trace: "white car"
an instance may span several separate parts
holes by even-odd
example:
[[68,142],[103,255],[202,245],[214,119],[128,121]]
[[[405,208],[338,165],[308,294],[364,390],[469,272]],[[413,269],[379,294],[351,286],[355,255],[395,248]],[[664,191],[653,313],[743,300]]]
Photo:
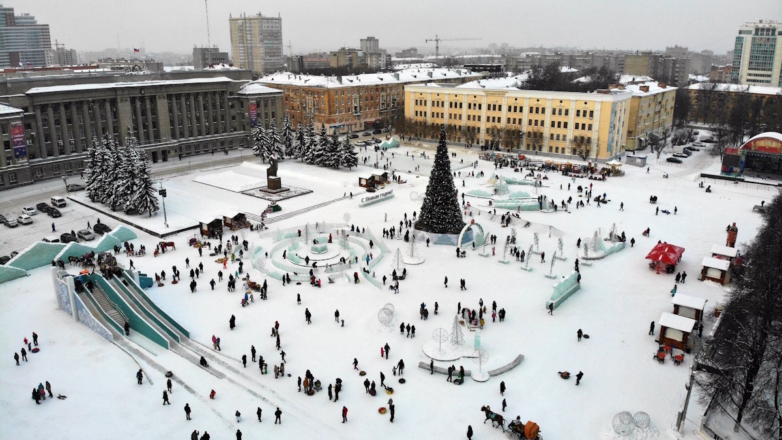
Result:
[[77,231],[77,237],[85,241],[91,241],[95,239],[95,237],[93,233],[89,230],[85,229]]
[[32,224],[33,222],[32,218],[29,215],[23,214],[19,216],[18,215],[17,221],[18,223],[23,224]]
[[25,207],[23,208],[22,209],[23,213],[29,216],[36,215],[37,213],[37,212],[36,208],[32,207]]

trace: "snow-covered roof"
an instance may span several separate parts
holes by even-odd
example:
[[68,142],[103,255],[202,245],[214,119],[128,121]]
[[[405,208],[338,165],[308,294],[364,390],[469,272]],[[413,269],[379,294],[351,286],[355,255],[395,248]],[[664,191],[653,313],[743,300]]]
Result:
[[218,63],[205,67],[204,70],[240,70],[239,68],[228,64],[222,63]]
[[280,90],[264,86],[262,84],[251,82],[242,87],[237,94],[244,95],[251,95],[268,94],[272,94],[281,93]]
[[781,133],[773,132],[765,132],[757,135],[749,139],[745,144],[761,138],[771,138],[776,140],[782,142],[782,135]]
[[703,310],[707,301],[707,300],[699,297],[678,293],[672,298],[672,304],[690,308],[697,310]]
[[401,64],[393,66],[393,70],[401,70],[414,69],[431,68],[435,68],[438,66],[433,63],[415,63],[411,64]]
[[639,82],[644,82],[655,81],[651,77],[643,75],[630,75],[624,74],[619,76],[618,82],[621,84],[627,84]]
[[714,254],[730,257],[731,258],[736,258],[738,250],[735,248],[722,245],[713,245],[711,249],[711,253]]
[[523,73],[518,75],[506,77],[496,78],[482,79],[475,81],[473,81],[457,86],[457,88],[466,89],[477,89],[500,90],[508,89],[519,90],[519,86],[528,79],[528,73]]
[[[633,92],[633,96],[649,96],[657,94],[662,93],[674,91],[678,88],[675,87],[667,86],[664,88],[659,86],[659,82],[653,81],[641,83],[635,84],[629,84],[625,86],[625,89]],[[641,90],[641,87],[648,87],[648,91]]]
[[690,333],[693,329],[697,322],[692,319],[666,312],[661,315],[660,321],[659,319],[658,324],[664,327],[681,331],[685,333]]
[[710,268],[718,269],[719,270],[726,271],[729,269],[730,261],[726,260],[719,259],[711,257],[704,257],[702,264],[702,266]]
[[[782,93],[782,88],[780,87],[763,86],[741,85],[737,84],[717,83],[715,86],[714,91],[723,92],[738,93],[745,92],[753,94],[776,95]],[[699,90],[705,87],[711,87],[710,83],[696,83],[688,87],[689,90]]]
[[695,75],[689,74],[687,78],[691,81],[700,82],[707,82],[711,79],[707,76],[699,75]]
[[165,72],[178,71],[191,71],[195,70],[193,65],[186,65],[182,66],[164,66],[164,70]]
[[21,113],[24,111],[23,110],[0,103],[0,115],[8,115],[17,113]]
[[340,76],[324,76],[297,74],[286,72],[280,72],[264,76],[254,82],[269,85],[281,85],[331,88],[391,84],[401,84],[414,82],[469,78],[481,78],[481,74],[465,69],[434,68],[432,69],[410,69],[402,70],[392,73],[374,73]]
[[165,80],[143,81],[108,83],[86,84],[81,84],[41,87],[36,87],[27,91],[26,94],[41,94],[88,90],[129,88],[178,85],[219,83],[232,82],[231,78],[223,77],[215,77],[213,78],[194,78],[174,80]]

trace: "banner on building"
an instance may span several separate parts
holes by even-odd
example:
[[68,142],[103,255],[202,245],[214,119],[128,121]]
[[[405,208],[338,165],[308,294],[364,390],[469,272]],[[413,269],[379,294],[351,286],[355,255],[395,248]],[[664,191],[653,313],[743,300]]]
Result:
[[250,121],[251,127],[255,127],[257,119],[257,104],[254,102],[250,102],[249,105],[249,111]]
[[24,134],[24,130],[21,122],[15,122],[10,124],[10,129],[11,139],[13,147],[14,153],[14,158],[19,159],[27,156]]

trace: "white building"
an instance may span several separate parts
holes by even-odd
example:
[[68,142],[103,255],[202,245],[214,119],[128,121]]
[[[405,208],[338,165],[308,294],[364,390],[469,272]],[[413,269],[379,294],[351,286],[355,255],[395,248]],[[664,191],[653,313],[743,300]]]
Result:
[[779,74],[782,69],[782,23],[762,20],[756,23],[746,23],[739,28],[739,32],[735,40],[733,64],[731,79],[732,83],[748,85],[764,85],[778,87],[782,87],[782,79]]

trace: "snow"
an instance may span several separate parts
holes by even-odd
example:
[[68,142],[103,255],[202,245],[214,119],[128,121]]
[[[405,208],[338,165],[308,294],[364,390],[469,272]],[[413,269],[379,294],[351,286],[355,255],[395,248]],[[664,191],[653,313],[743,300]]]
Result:
[[374,85],[416,83],[428,80],[440,80],[470,78],[479,78],[483,75],[465,69],[432,68],[428,69],[412,69],[400,70],[393,73],[374,73],[354,75],[336,76],[322,76],[298,74],[287,72],[279,72],[259,78],[255,83],[265,85],[279,85],[336,88]]
[[[757,86],[721,83],[717,83],[715,86],[714,91],[720,92],[739,93],[761,94],[768,95],[779,95],[782,91],[782,87],[762,86]],[[699,90],[704,87],[712,87],[710,86],[704,86],[703,83],[696,83],[687,88],[691,90]]]
[[711,253],[714,254],[724,256],[731,258],[735,258],[737,256],[738,250],[737,248],[730,247],[722,245],[713,245],[711,249]]
[[[626,85],[625,89],[633,92],[633,96],[650,96],[655,95],[660,93],[664,93],[674,91],[678,88],[669,86],[664,87],[660,87],[660,83],[655,81],[651,81],[647,82],[637,83]],[[640,88],[644,86],[648,87],[648,91],[645,91]]]
[[[471,199],[473,219],[499,238],[495,257],[488,244],[456,260],[453,247],[417,244],[425,263],[411,267],[397,294],[364,281],[356,285],[340,280],[317,289],[306,284],[286,286],[260,273],[245,259],[244,267],[254,281],[269,279],[269,299],[240,307],[241,282],[235,292],[226,292],[225,279],[212,291],[207,282],[223,267],[185,244],[192,231],[165,238],[177,247],[159,256],[132,257],[137,269],[151,275],[165,268],[169,280],[146,291],[158,306],[189,331],[194,342],[210,347],[212,334],[222,338],[222,351],[215,355],[242,375],[217,364],[213,365],[227,377],[219,379],[171,351],[137,349],[193,390],[175,382],[170,407],[160,405],[165,377],[151,362],[137,358],[154,384],[135,385],[134,375],[138,367],[130,356],[57,309],[48,267],[32,270],[29,276],[0,285],[0,351],[10,357],[34,330],[41,336],[41,351],[17,368],[11,359],[0,364],[0,419],[7,438],[27,438],[33,429],[40,438],[119,439],[140,433],[146,438],[186,438],[192,430],[209,431],[213,438],[232,438],[239,428],[246,438],[436,438],[463,438],[468,424],[476,431],[475,438],[502,438],[502,432],[483,424],[482,404],[500,407],[499,380],[506,381],[507,417],[536,421],[547,439],[599,439],[619,411],[647,411],[663,438],[677,438],[672,429],[694,356],[687,356],[682,367],[652,361],[656,336],[647,335],[649,323],[670,310],[673,275],[651,271],[643,257],[658,239],[686,247],[688,255],[709,255],[714,243],[725,237],[724,224],[737,222],[740,244],[751,241],[763,221],[750,207],[769,197],[768,191],[753,184],[712,184],[712,195],[698,188],[701,172],[719,165],[719,158],[698,151],[682,166],[650,163],[651,171],[627,166],[626,175],[602,182],[580,179],[567,191],[568,179],[555,172],[545,173],[547,187],[535,189],[554,201],[578,197],[574,186],[594,184],[594,193],[608,193],[609,204],[552,213],[523,211],[520,215],[539,231],[540,247],[549,257],[557,248],[557,233],[548,238],[549,226],[562,234],[567,262],[555,262],[554,273],[570,273],[577,253],[576,240],[614,224],[637,244],[581,270],[581,289],[549,316],[543,306],[552,293],[549,264],[532,257],[530,273],[519,270],[523,263],[498,264],[509,229],[498,225],[502,210],[492,219],[487,201]],[[382,237],[382,230],[398,225],[404,214],[420,210],[421,200],[411,200],[411,193],[424,194],[428,176],[404,174],[406,185],[389,184],[396,197],[384,203],[358,208],[365,191],[357,187],[358,176],[375,169],[332,170],[285,159],[278,165],[283,184],[310,189],[312,193],[280,202],[283,210],[272,218],[340,198],[347,192],[355,195],[270,225],[265,235],[247,231],[231,232],[266,253],[277,230],[345,220]],[[483,384],[469,379],[458,387],[416,366],[428,360],[422,350],[437,327],[450,331],[457,304],[477,309],[481,297],[489,310],[480,345],[490,355],[482,371],[491,371],[524,354],[524,361],[512,370]],[[241,165],[162,178],[171,231],[177,218],[219,217],[233,209],[258,214],[269,202],[193,180],[227,171],[262,177],[267,166],[249,158],[253,169]],[[396,418],[393,424],[376,412],[389,396],[369,398],[351,364],[353,357],[378,385],[381,370],[395,390]],[[33,224],[0,234],[0,255],[7,255],[50,233],[39,213]],[[678,286],[679,293],[707,299],[704,336],[712,330],[712,307],[723,302],[728,286],[694,281]],[[339,377],[346,383],[338,403],[329,402],[323,391],[311,397],[298,392],[295,380],[308,369],[327,386]],[[58,229],[81,229],[97,215],[89,208],[69,202],[57,224]],[[482,189],[495,166],[479,160],[483,178],[464,177],[472,168],[462,168],[456,184],[459,192]],[[275,379],[271,373],[280,359],[268,331],[278,320],[290,378]],[[30,399],[30,388],[47,379],[66,400],[47,400],[37,407]],[[38,185],[5,191],[0,212],[15,213],[30,202],[14,195],[39,189]],[[260,376],[256,362],[243,369],[239,360],[253,344],[269,363],[270,375]],[[206,268],[195,293],[190,293],[184,259]],[[685,438],[693,440],[702,409],[693,396]],[[165,232],[161,211],[155,216],[129,216],[134,222]],[[475,161],[478,152],[453,147],[452,166]],[[376,314],[387,302],[395,306],[394,326],[381,326]],[[531,245],[533,230],[514,220],[520,249]],[[395,156],[424,151],[433,156],[434,148],[402,142]],[[699,274],[700,259],[685,257],[676,269]],[[407,366],[404,386],[391,373],[391,366],[403,358]],[[131,242],[152,249],[160,240],[136,229],[139,238]],[[507,311],[506,322],[491,322],[491,301]],[[579,386],[559,378],[557,371],[586,374]],[[479,370],[470,358],[437,365]],[[399,336],[399,323],[416,325],[416,338]],[[374,269],[379,277],[390,272],[390,253]],[[170,268],[175,265],[183,272],[182,284],[170,284]],[[406,242],[377,238],[391,249],[407,250]],[[379,359],[379,347],[387,343],[392,347],[389,360]],[[278,405],[283,412],[283,425],[273,425],[272,414]],[[654,207],[679,210],[676,216],[654,215]],[[193,421],[187,422],[181,409],[187,401],[193,409]],[[430,309],[429,320],[418,319],[421,301]],[[341,404],[349,407],[349,422],[341,425]],[[650,191],[662,195],[657,205],[648,205]],[[263,424],[254,420],[257,406],[264,410]],[[314,314],[309,326],[303,318],[305,306]],[[228,317],[237,317],[237,329],[228,330]],[[238,408],[244,417],[238,425],[232,415]],[[577,343],[578,328],[591,336]],[[459,278],[466,278],[467,291],[459,291]],[[346,326],[333,321],[336,308]],[[238,270],[238,263],[228,263],[226,272]],[[211,388],[218,392],[216,401],[207,398]],[[104,222],[116,227],[118,222],[99,215]],[[475,333],[463,331],[467,345]],[[130,259],[121,254],[118,261],[127,266]],[[649,226],[651,237],[640,235]],[[418,156],[412,164],[427,163]],[[435,300],[441,309],[433,315]],[[65,266],[72,274],[80,268]]]
[[782,133],[772,132],[765,132],[757,135],[751,138],[746,142],[744,143],[746,144],[755,140],[763,138],[771,138],[776,140],[780,142],[782,142]]
[[23,110],[12,107],[8,105],[2,104],[0,102],[0,115],[5,115],[10,114],[21,113],[24,111]]
[[690,295],[682,294],[677,293],[672,300],[672,304],[690,308],[697,310],[703,310],[708,300],[698,297]]
[[702,264],[705,267],[718,269],[723,271],[727,271],[729,267],[730,263],[728,260],[726,260],[710,257],[704,257]]
[[237,94],[244,95],[249,95],[272,94],[277,94],[281,93],[280,90],[264,86],[260,84],[256,83],[249,83],[241,88]]
[[627,84],[639,82],[644,82],[655,81],[651,77],[643,75],[626,75],[624,74],[619,76],[618,82],[621,84]]
[[664,327],[681,331],[686,333],[690,333],[693,329],[697,322],[693,319],[681,316],[666,312],[662,314],[658,322],[658,325]]
[[36,94],[55,93],[86,90],[113,89],[146,87],[180,85],[208,84],[232,82],[231,78],[223,77],[214,77],[212,78],[196,78],[173,80],[140,81],[130,82],[105,83],[85,84],[79,84],[56,86],[38,87],[32,88],[25,93],[28,94]]

